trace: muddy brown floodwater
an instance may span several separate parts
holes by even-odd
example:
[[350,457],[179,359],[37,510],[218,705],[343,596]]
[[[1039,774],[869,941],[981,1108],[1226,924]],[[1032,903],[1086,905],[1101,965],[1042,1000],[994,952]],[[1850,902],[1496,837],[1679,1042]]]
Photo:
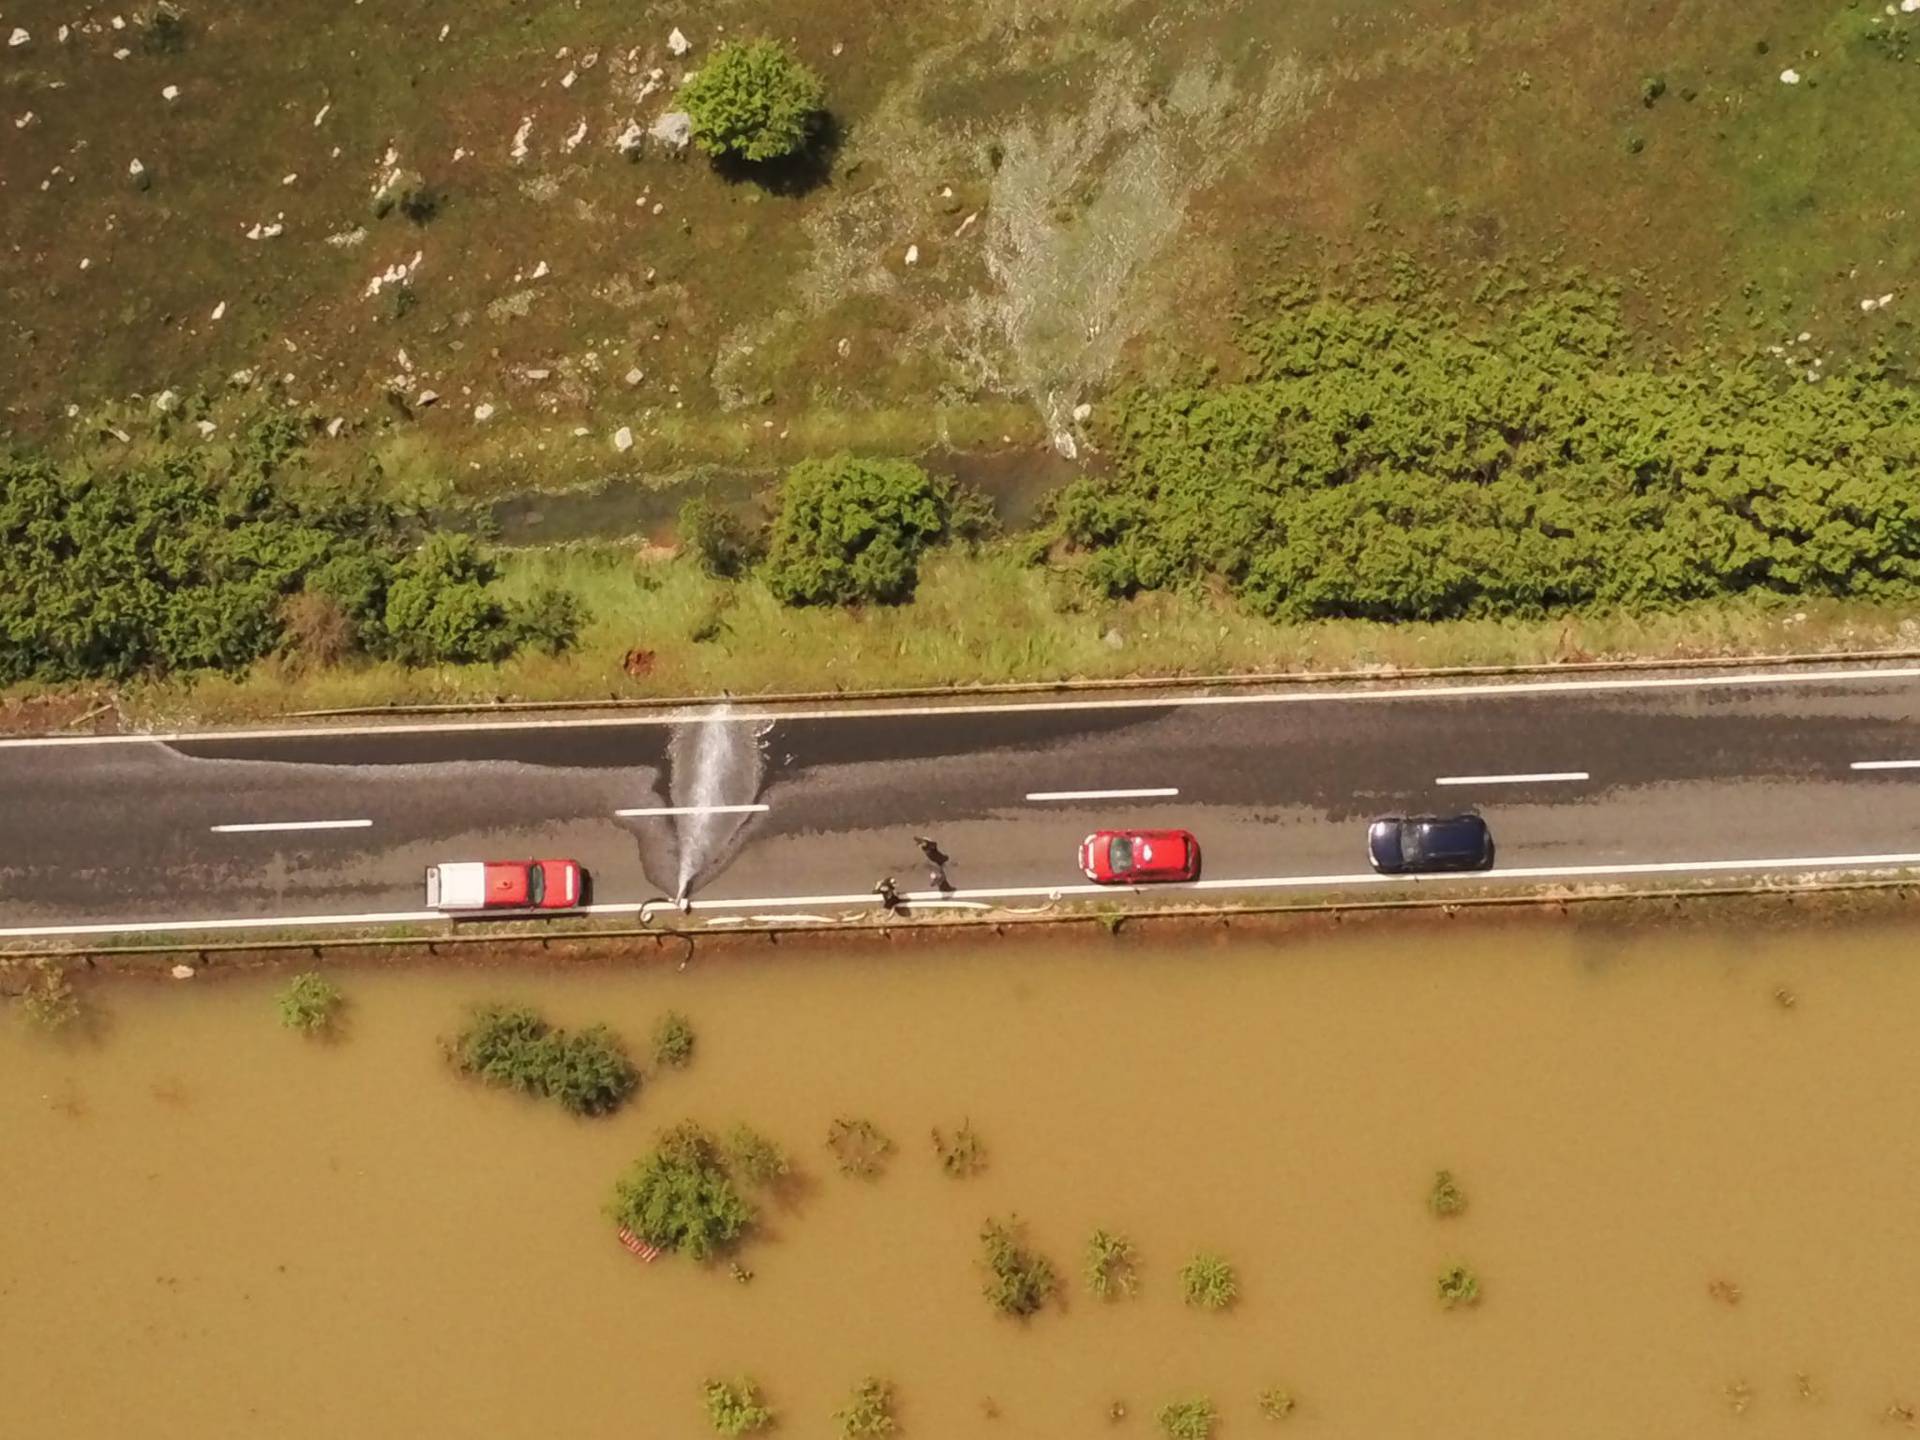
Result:
[[[1053,950],[1021,944],[845,956],[819,951],[557,975],[525,970],[343,973],[352,1027],[339,1044],[309,1044],[277,1027],[271,978],[95,986],[98,1034],[65,1044],[8,1021],[0,1036],[0,1330],[6,1435],[25,1437],[699,1437],[703,1377],[751,1373],[793,1436],[831,1435],[830,1413],[863,1374],[895,1381],[903,1437],[1147,1437],[1168,1399],[1211,1395],[1223,1435],[1642,1437],[1904,1434],[1889,1407],[1920,1402],[1920,970],[1910,929],[1636,931],[1458,925],[1288,943],[1127,941]],[[800,1153],[806,1182],[742,1254],[750,1284],[672,1257],[645,1267],[618,1248],[600,1211],[613,1178],[659,1128],[685,1117],[754,1123]],[[638,1044],[668,1006],[693,1018],[700,1044],[691,1069],[652,1080],[626,1112],[599,1124],[457,1080],[435,1050],[469,1001],[532,1001],[561,1024],[607,1020]],[[975,1268],[977,1227],[1012,1211],[1071,1278],[1065,1303],[1022,1325],[988,1312]],[[1128,1232],[1144,1260],[1139,1298],[1099,1304],[1079,1282],[1081,1247],[1096,1224]],[[867,1183],[831,1171],[821,1141],[834,1115],[869,1116],[900,1143],[887,1174]],[[1243,1298],[1224,1315],[1183,1307],[1174,1272],[1203,1248],[1237,1265]],[[955,1181],[937,1169],[928,1131],[970,1118],[990,1151],[984,1175]],[[1443,1313],[1434,1278],[1457,1259],[1481,1277],[1478,1308]],[[1424,1204],[1436,1168],[1454,1171],[1470,1206],[1441,1221]],[[1300,1397],[1294,1417],[1271,1427],[1255,1397],[1278,1384]]]

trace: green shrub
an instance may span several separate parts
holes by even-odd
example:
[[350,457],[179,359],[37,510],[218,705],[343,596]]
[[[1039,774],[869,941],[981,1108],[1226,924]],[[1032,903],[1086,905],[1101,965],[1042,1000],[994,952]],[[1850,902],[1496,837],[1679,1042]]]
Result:
[[1137,1258],[1131,1242],[1123,1235],[1096,1228],[1089,1238],[1086,1254],[1085,1275],[1088,1288],[1097,1298],[1106,1299],[1137,1294],[1138,1289]]
[[541,585],[529,596],[510,605],[507,612],[508,626],[516,646],[556,656],[574,647],[587,618],[583,605],[573,593],[552,585]]
[[652,1052],[656,1064],[664,1068],[682,1068],[690,1063],[694,1053],[696,1040],[695,1033],[686,1017],[676,1012],[668,1012],[657,1022],[652,1035]]
[[762,1187],[776,1186],[792,1172],[789,1158],[777,1143],[746,1125],[738,1124],[728,1133],[726,1144],[727,1159],[733,1171],[746,1183]]
[[688,1121],[662,1134],[655,1151],[635,1163],[617,1183],[611,1210],[614,1219],[654,1246],[680,1252],[699,1262],[725,1252],[753,1226],[756,1212],[731,1181],[716,1140],[699,1126]]
[[1170,1440],[1209,1440],[1217,1421],[1217,1411],[1209,1398],[1197,1398],[1165,1405],[1157,1413],[1157,1420],[1163,1434]]
[[995,1309],[1012,1316],[1027,1317],[1041,1309],[1057,1289],[1057,1277],[1051,1262],[1025,1246],[1017,1216],[1005,1222],[987,1220],[980,1235],[987,1277],[983,1292]]
[[1450,1171],[1444,1169],[1437,1172],[1429,1195],[1429,1208],[1434,1215],[1440,1217],[1454,1216],[1464,1211],[1467,1201]]
[[910,599],[917,584],[919,560],[928,549],[948,536],[956,493],[951,481],[931,476],[908,460],[860,459],[844,453],[828,459],[803,461],[791,468],[780,488],[763,575],[776,598],[786,605],[897,603]]
[[499,658],[517,639],[491,589],[493,566],[470,538],[419,534],[394,506],[373,496],[363,483],[320,486],[298,468],[305,428],[296,417],[273,414],[241,430],[226,449],[161,447],[150,457],[117,464],[89,459],[58,465],[43,455],[0,456],[0,685],[32,679],[52,683],[209,669],[235,672],[283,647],[322,663],[360,652],[426,663]]
[[1065,486],[1054,505],[1053,536],[1092,587],[1113,595],[1222,581],[1255,612],[1278,620],[1538,616],[1577,608],[1648,609],[1729,594],[1824,595],[1890,599],[1920,594],[1920,515],[1904,478],[1920,471],[1920,409],[1907,382],[1870,360],[1806,384],[1811,365],[1788,354],[1730,361],[1701,354],[1657,364],[1637,358],[1612,296],[1575,282],[1510,303],[1488,298],[1472,318],[1429,298],[1376,302],[1274,296],[1243,329],[1248,380],[1136,391],[1113,402],[1111,474]]
[[36,960],[20,999],[22,1012],[27,1021],[37,1028],[48,1031],[63,1030],[77,1021],[83,1012],[80,999],[61,967],[49,960]]
[[281,1023],[287,1027],[310,1035],[321,1034],[331,1030],[337,1021],[344,998],[336,986],[316,972],[308,972],[295,977],[276,999]]
[[490,1006],[477,1009],[449,1047],[449,1057],[458,1068],[488,1083],[555,1100],[574,1114],[603,1115],[618,1109],[639,1085],[639,1076],[618,1037],[602,1025],[571,1034],[551,1027],[531,1009]]
[[679,89],[680,102],[690,117],[693,137],[705,152],[717,158],[736,158],[755,163],[783,159],[807,148],[823,113],[825,90],[819,76],[772,39],[720,43]]
[[476,541],[465,535],[435,533],[398,566],[388,591],[383,619],[389,647],[394,656],[409,664],[498,660],[511,650],[513,639],[505,611],[491,588],[497,570]]
[[715,1432],[723,1437],[736,1437],[772,1428],[775,1418],[773,1412],[761,1402],[757,1385],[750,1379],[741,1378],[733,1381],[709,1380],[704,1387],[704,1398],[708,1418]]
[[965,1178],[979,1173],[986,1168],[987,1158],[984,1144],[968,1119],[950,1137],[936,1127],[932,1132],[932,1142],[943,1171],[954,1178]]
[[830,1124],[826,1143],[842,1174],[858,1178],[875,1178],[880,1174],[893,1148],[893,1142],[868,1120],[837,1117]]
[[840,1435],[848,1440],[892,1434],[898,1426],[893,1413],[893,1388],[890,1382],[871,1376],[857,1386],[847,1405],[836,1411],[834,1416]]
[[1196,1255],[1181,1268],[1180,1279],[1186,1304],[1209,1310],[1222,1310],[1234,1303],[1238,1293],[1235,1272],[1229,1263],[1216,1254],[1202,1253]]
[[693,556],[704,572],[719,578],[736,578],[760,558],[761,540],[755,530],[728,509],[702,498],[693,498],[684,502],[678,513],[677,532],[682,549]]
[[1464,1265],[1456,1264],[1443,1271],[1437,1279],[1437,1293],[1443,1304],[1450,1309],[1459,1306],[1468,1306],[1477,1303],[1480,1291],[1477,1277],[1473,1271]]
[[1277,1387],[1271,1387],[1262,1391],[1258,1398],[1258,1405],[1263,1418],[1276,1421],[1288,1418],[1296,1408],[1296,1399],[1288,1389]]

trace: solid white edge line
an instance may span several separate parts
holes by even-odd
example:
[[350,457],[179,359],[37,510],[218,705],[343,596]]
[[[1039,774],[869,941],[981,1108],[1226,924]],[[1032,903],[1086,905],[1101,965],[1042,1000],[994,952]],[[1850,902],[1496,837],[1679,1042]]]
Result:
[[1177,797],[1180,792],[1176,787],[1157,788],[1129,788],[1102,790],[1028,792],[1024,798],[1029,802]]
[[762,813],[770,810],[770,805],[765,803],[724,805],[647,807],[617,809],[612,813],[618,817],[629,818],[713,814],[746,813]]
[[1905,760],[1871,761],[1852,762],[1849,768],[1856,771],[1867,771],[1920,769],[1920,760],[1909,759]]
[[[1148,891],[1246,891],[1348,887],[1387,884],[1479,883],[1650,875],[1796,871],[1811,873],[1843,869],[1920,867],[1920,852],[1886,854],[1680,861],[1509,868],[1403,877],[1364,873],[1214,879],[1152,887],[1073,884],[902,893],[902,900],[919,903],[1144,893]],[[391,924],[450,919],[440,911],[375,914],[13,927],[0,929],[0,939],[244,929],[292,929],[308,927]],[[692,901],[692,912],[754,911],[792,907],[875,905],[879,898],[872,891],[838,894]],[[643,902],[599,903],[565,913],[597,915],[636,913],[644,906],[662,903],[656,898]]]
[[1200,695],[862,708],[856,701],[837,708],[736,710],[722,714],[707,708],[634,715],[351,726],[318,725],[269,729],[90,736],[0,737],[0,748],[77,747],[101,745],[206,743],[435,733],[454,734],[739,722],[748,723],[1121,710],[1302,703],[1353,702],[1831,684],[1920,679],[1920,666],[1786,673],[1762,671],[1700,676],[1651,676],[1614,679],[1531,681]]
[[372,819],[342,819],[334,820],[275,822],[256,822],[214,825],[209,828],[212,833],[223,834],[258,833],[290,831],[331,830],[369,828],[373,825]]
[[1568,782],[1587,781],[1590,777],[1589,772],[1577,771],[1508,774],[1449,776],[1437,777],[1434,783],[1440,786],[1455,786]]

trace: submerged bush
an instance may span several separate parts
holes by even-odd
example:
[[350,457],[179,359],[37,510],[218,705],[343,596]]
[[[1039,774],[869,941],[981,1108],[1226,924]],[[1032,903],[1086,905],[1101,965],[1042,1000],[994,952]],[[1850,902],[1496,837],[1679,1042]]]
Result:
[[1217,1412],[1211,1400],[1203,1397],[1167,1404],[1159,1410],[1156,1417],[1162,1433],[1170,1440],[1209,1440],[1217,1421]]
[[1103,1229],[1095,1229],[1089,1238],[1086,1254],[1085,1275],[1088,1288],[1093,1295],[1101,1299],[1135,1295],[1138,1289],[1137,1260],[1132,1244],[1126,1237]]
[[1456,1264],[1443,1271],[1436,1282],[1438,1297],[1447,1308],[1476,1304],[1479,1297],[1480,1289],[1477,1277],[1471,1269],[1463,1265]]
[[949,1136],[937,1127],[932,1130],[932,1142],[943,1171],[954,1178],[965,1178],[979,1173],[986,1168],[987,1156],[984,1143],[969,1120],[963,1120],[961,1126]]
[[789,1158],[776,1142],[744,1124],[736,1124],[728,1134],[726,1142],[727,1159],[734,1172],[746,1183],[761,1187],[776,1186],[792,1172]]
[[1271,1420],[1282,1420],[1290,1417],[1296,1407],[1296,1399],[1289,1390],[1278,1387],[1271,1387],[1262,1391],[1258,1398],[1258,1404],[1262,1417]]
[[1913,388],[1872,362],[1820,372],[1791,352],[1736,362],[1701,355],[1657,365],[1634,357],[1612,296],[1573,282],[1475,322],[1439,302],[1275,298],[1244,330],[1248,380],[1136,391],[1111,406],[1112,473],[1069,484],[1056,500],[1054,534],[1095,589],[1116,595],[1223,580],[1254,612],[1276,619],[1426,620],[1460,616],[1537,616],[1578,607],[1645,609],[1732,594],[1904,597],[1920,593],[1920,513],[1907,478],[1920,470],[1920,409]]
[[1222,1310],[1231,1305],[1237,1297],[1237,1280],[1232,1266],[1218,1254],[1202,1253],[1196,1255],[1181,1268],[1180,1279],[1186,1304],[1209,1310]]
[[714,1431],[723,1437],[736,1437],[772,1428],[775,1418],[773,1412],[761,1402],[758,1387],[750,1378],[731,1381],[711,1380],[704,1385],[704,1397],[707,1415]]
[[53,962],[44,959],[36,961],[20,998],[22,1014],[29,1023],[42,1030],[59,1031],[71,1026],[80,1018],[82,1011],[80,999],[62,968]]
[[1057,1277],[1051,1262],[1026,1246],[1017,1217],[1004,1222],[989,1220],[983,1227],[980,1237],[987,1276],[983,1292],[996,1310],[1019,1317],[1030,1316],[1042,1308],[1056,1291]]
[[830,1124],[826,1143],[842,1174],[857,1178],[875,1178],[880,1174],[893,1148],[893,1142],[871,1122],[864,1119],[837,1117]]
[[308,972],[295,977],[276,999],[279,1016],[283,1026],[311,1035],[324,1033],[334,1026],[344,999],[338,988],[317,972]]
[[693,138],[709,155],[758,162],[779,160],[807,148],[823,113],[825,89],[818,75],[774,40],[757,39],[720,43],[681,87],[678,96],[690,119]]
[[755,1222],[755,1209],[740,1193],[729,1174],[718,1141],[701,1127],[688,1121],[662,1134],[654,1151],[634,1164],[617,1183],[611,1209],[612,1217],[651,1245],[703,1262],[724,1252],[745,1234]]
[[848,1403],[835,1412],[834,1418],[840,1434],[848,1440],[892,1434],[898,1427],[893,1412],[894,1397],[891,1382],[875,1377],[867,1377],[856,1387]]
[[551,1027],[532,1009],[492,1006],[475,1009],[468,1023],[449,1046],[449,1057],[456,1067],[491,1084],[554,1099],[571,1112],[584,1115],[605,1115],[619,1108],[639,1085],[639,1076],[617,1036],[602,1025],[571,1034]]
[[652,1050],[655,1063],[664,1068],[683,1068],[691,1062],[695,1046],[695,1034],[688,1019],[677,1012],[668,1012],[656,1024],[652,1037]]
[[1429,1197],[1429,1207],[1434,1216],[1449,1217],[1463,1212],[1466,1206],[1466,1197],[1457,1184],[1451,1172],[1445,1169],[1437,1171]]

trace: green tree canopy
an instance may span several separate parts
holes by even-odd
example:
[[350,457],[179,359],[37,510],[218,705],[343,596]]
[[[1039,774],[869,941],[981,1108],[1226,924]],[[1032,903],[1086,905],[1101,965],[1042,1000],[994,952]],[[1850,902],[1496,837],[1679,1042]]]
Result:
[[897,603],[910,598],[917,584],[919,560],[926,550],[947,536],[956,512],[956,490],[951,481],[930,475],[908,460],[860,458],[844,453],[825,459],[804,461],[792,467],[781,486],[763,575],[775,596],[787,605]]
[[781,159],[807,148],[824,107],[824,86],[819,76],[775,41],[763,39],[722,43],[680,88],[680,98],[691,120],[693,137],[713,157],[734,157],[756,163]]

